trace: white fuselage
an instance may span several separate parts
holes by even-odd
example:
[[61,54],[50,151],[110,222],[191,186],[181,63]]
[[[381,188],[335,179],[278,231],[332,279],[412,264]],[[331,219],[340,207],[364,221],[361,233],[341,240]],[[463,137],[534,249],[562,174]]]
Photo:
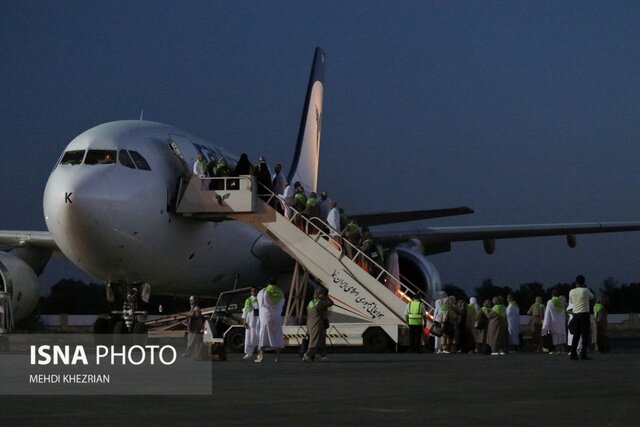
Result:
[[[280,250],[251,226],[240,222],[228,221],[214,223],[185,218],[169,212],[177,194],[179,178],[189,173],[198,153],[203,153],[207,159],[223,157],[233,164],[236,158],[211,144],[168,125],[144,121],[119,121],[104,124],[86,131],[69,143],[61,160],[71,151],[78,151],[78,158],[87,155],[80,152],[116,151],[116,160],[112,163],[58,162],[50,176],[45,190],[43,203],[46,223],[57,245],[67,258],[81,269],[102,280],[115,283],[150,283],[154,293],[212,295],[231,286],[239,272],[242,284],[259,284],[280,265],[267,264],[257,256],[267,254],[283,259]],[[150,169],[126,167],[120,156],[130,154],[137,166],[132,152],[136,152],[146,160]],[[171,140],[178,146],[184,160],[170,147]]]

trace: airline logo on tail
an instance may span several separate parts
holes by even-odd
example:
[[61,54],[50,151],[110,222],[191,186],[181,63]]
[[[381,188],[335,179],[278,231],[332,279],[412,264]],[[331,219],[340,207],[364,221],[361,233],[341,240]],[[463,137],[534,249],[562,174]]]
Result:
[[299,180],[307,191],[317,191],[317,183],[322,115],[322,107],[324,87],[324,67],[325,59],[324,54],[320,48],[316,48],[303,111],[298,136],[297,145],[288,179],[291,184]]

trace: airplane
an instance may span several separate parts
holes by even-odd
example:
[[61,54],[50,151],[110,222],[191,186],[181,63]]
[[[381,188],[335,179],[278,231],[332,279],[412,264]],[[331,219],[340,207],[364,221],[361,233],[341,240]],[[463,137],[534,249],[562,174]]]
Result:
[[[67,145],[50,175],[43,195],[43,208],[48,231],[0,231],[0,290],[10,294],[15,320],[19,321],[33,311],[38,301],[38,279],[52,254],[61,254],[77,267],[104,282],[112,289],[149,284],[154,294],[214,296],[233,287],[238,271],[246,283],[263,283],[270,275],[290,276],[294,263],[291,258],[267,237],[248,224],[238,221],[211,222],[175,213],[180,181],[192,175],[192,166],[198,154],[203,154],[208,162],[224,158],[231,167],[237,162],[238,156],[214,144],[170,125],[144,120],[124,120],[101,124],[78,135]],[[434,299],[441,286],[439,272],[426,256],[451,250],[451,242],[481,240],[488,254],[494,252],[496,239],[559,235],[565,235],[570,248],[576,246],[576,234],[631,231],[640,231],[640,222],[603,223],[510,225],[467,227],[432,227],[412,232],[383,232],[375,234],[386,249],[395,249],[399,258],[400,272]],[[307,191],[316,191],[319,159],[324,88],[325,52],[316,47],[296,145],[288,177],[289,182],[300,181]],[[467,207],[353,215],[359,222],[370,226],[468,214],[474,211]]]

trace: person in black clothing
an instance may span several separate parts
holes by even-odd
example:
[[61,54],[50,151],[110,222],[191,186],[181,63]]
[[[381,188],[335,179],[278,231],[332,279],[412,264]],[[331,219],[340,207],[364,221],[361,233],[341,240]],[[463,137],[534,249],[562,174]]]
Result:
[[265,188],[271,191],[272,187],[271,175],[268,168],[267,164],[264,162],[260,162],[257,176],[258,186],[258,194],[264,201],[268,200],[270,195],[265,191]]
[[234,172],[234,176],[247,175],[251,174],[252,163],[250,162],[246,153],[242,153],[235,167]]

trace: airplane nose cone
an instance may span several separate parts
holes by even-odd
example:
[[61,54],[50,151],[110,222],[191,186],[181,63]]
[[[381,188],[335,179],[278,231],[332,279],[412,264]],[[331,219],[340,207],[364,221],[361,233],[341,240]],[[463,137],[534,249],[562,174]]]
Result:
[[69,259],[82,265],[86,265],[82,258],[96,252],[94,248],[102,235],[110,230],[109,216],[111,193],[111,187],[107,169],[93,166],[77,165],[63,165],[57,167],[51,175],[45,188],[43,204],[45,219],[47,226],[59,248]]

